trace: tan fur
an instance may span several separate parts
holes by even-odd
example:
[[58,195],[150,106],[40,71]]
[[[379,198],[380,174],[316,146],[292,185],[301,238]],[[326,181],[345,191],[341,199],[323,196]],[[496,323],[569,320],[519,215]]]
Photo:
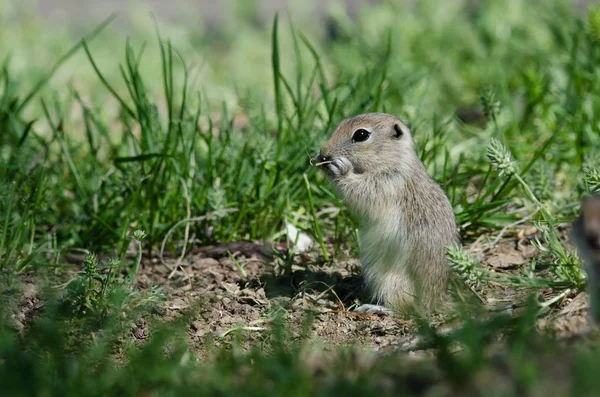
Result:
[[[338,125],[330,139],[320,151],[321,167],[332,179],[340,196],[357,214],[362,222],[360,233],[361,257],[365,280],[377,303],[396,310],[408,309],[418,303],[426,309],[434,309],[446,296],[450,270],[446,257],[446,247],[459,241],[454,215],[449,201],[438,184],[430,178],[416,153],[410,130],[396,117],[381,113],[368,113],[344,120]],[[354,132],[361,128],[371,131],[371,137],[366,142],[351,142]],[[402,135],[396,138],[395,124],[402,131]]]
[[574,221],[571,233],[571,238],[577,249],[578,253],[585,263],[585,268],[587,275],[588,288],[590,299],[590,317],[593,322],[600,322],[600,196],[591,196],[585,198],[581,204],[581,211],[579,217]]

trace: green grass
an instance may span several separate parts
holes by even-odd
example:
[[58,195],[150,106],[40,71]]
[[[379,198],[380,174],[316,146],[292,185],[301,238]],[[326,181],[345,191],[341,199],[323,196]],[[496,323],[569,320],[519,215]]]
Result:
[[[406,391],[417,394],[420,384],[441,383],[455,391],[467,386],[490,360],[473,354],[458,358],[449,353],[449,340],[433,338],[440,351],[431,369],[414,369],[386,356],[364,372],[356,370],[352,353],[342,350],[338,368],[322,378],[302,366],[299,354],[303,341],[289,343],[276,326],[267,354],[257,348],[244,355],[235,350],[215,351],[213,358],[197,363],[184,341],[160,332],[143,348],[129,347],[116,368],[108,352],[124,329],[114,317],[127,312],[131,318],[160,298],[160,290],[137,296],[130,288],[143,254],[151,256],[164,249],[177,253],[192,234],[204,244],[244,240],[280,240],[286,219],[316,239],[323,262],[338,261],[340,245],[357,254],[356,224],[327,181],[309,162],[339,120],[366,111],[386,111],[400,116],[413,130],[421,158],[451,199],[465,244],[485,234],[490,240],[505,227],[524,221],[537,225],[543,237],[535,243],[544,253],[531,265],[551,270],[543,279],[525,266],[521,274],[509,276],[482,269],[478,261],[462,252],[451,253],[456,268],[467,280],[485,283],[491,281],[529,287],[580,290],[586,286],[579,259],[559,234],[558,225],[573,220],[582,195],[600,191],[600,159],[594,151],[600,144],[600,7],[578,16],[566,2],[555,0],[533,5],[526,0],[466,2],[428,1],[413,5],[392,1],[363,10],[355,22],[342,12],[332,12],[330,32],[316,28],[300,10],[298,19],[277,18],[268,27],[256,22],[252,6],[237,15],[239,25],[225,25],[218,31],[183,34],[174,27],[148,20],[128,38],[104,24],[78,41],[67,31],[41,35],[42,22],[9,19],[11,13],[0,7],[0,20],[10,21],[11,34],[0,38],[0,130],[0,272],[7,286],[3,296],[14,298],[20,278],[26,274],[70,278],[64,255],[80,248],[112,257],[103,273],[92,255],[65,293],[75,304],[65,313],[58,302],[23,335],[14,334],[5,319],[0,326],[0,382],[13,395],[136,395],[148,388],[169,396],[195,392],[259,394],[265,392],[301,395]],[[521,324],[498,323],[499,329],[514,329],[506,364],[512,369],[515,390],[524,390],[545,378],[540,362],[520,361],[519,353],[534,336],[531,315]],[[73,342],[63,327],[81,316],[101,320],[105,340]],[[598,359],[594,352],[575,354],[574,383],[587,390],[589,369]],[[474,325],[458,337],[473,350],[489,344],[484,328]],[[132,240],[140,246],[135,259],[126,256]],[[465,111],[477,115],[475,124],[460,121]],[[321,210],[339,206],[339,214],[321,216]],[[392,377],[392,390],[384,387],[386,377]],[[390,366],[407,367],[391,375]],[[417,376],[409,388],[402,382]],[[84,331],[90,324],[76,320]]]

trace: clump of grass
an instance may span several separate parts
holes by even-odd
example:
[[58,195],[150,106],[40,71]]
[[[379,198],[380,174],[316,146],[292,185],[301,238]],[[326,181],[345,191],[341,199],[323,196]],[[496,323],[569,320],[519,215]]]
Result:
[[[545,254],[514,274],[489,272],[459,247],[447,254],[455,270],[472,286],[491,280],[520,286],[582,289],[585,280],[576,255],[566,246],[557,226],[568,220],[581,193],[598,190],[597,164],[584,162],[597,145],[600,98],[597,7],[593,7],[581,24],[560,0],[546,4],[514,0],[516,12],[506,13],[497,2],[420,3],[411,5],[384,2],[348,19],[324,41],[298,33],[305,30],[276,17],[271,30],[224,37],[268,37],[252,45],[231,44],[236,56],[206,56],[217,70],[222,60],[243,59],[222,70],[241,69],[254,80],[240,84],[238,101],[222,103],[205,93],[221,89],[204,75],[201,90],[194,83],[192,64],[158,30],[154,40],[157,58],[148,58],[147,46],[124,40],[121,53],[115,51],[116,33],[100,44],[114,59],[91,45],[89,35],[49,69],[42,67],[32,90],[23,87],[6,58],[0,72],[0,184],[0,270],[11,275],[50,264],[61,274],[62,252],[68,248],[85,247],[117,257],[101,264],[94,255],[87,256],[82,270],[68,286],[64,298],[72,304],[69,316],[106,319],[160,298],[160,291],[136,292],[133,287],[143,253],[155,254],[158,242],[174,237],[168,249],[174,252],[191,241],[203,243],[280,238],[286,219],[298,219],[302,230],[313,235],[325,260],[334,260],[343,245],[358,250],[352,243],[356,225],[323,176],[310,166],[310,158],[342,117],[369,111],[388,111],[410,123],[425,165],[448,192],[465,242],[518,223],[524,210],[533,215],[542,236],[533,243]],[[460,394],[477,387],[478,376],[494,364],[484,352],[502,332],[508,335],[508,358],[503,363],[507,395],[525,394],[546,378],[543,363],[536,362],[534,315],[517,318],[495,317],[487,324],[465,321],[468,326],[449,336],[423,330],[437,352],[429,369],[415,373],[386,356],[369,368],[362,368],[350,353],[323,370],[311,372],[300,358],[300,348],[280,329],[265,331],[267,342],[243,355],[236,349],[221,349],[208,361],[197,363],[190,347],[158,331],[142,349],[130,349],[117,367],[108,349],[115,346],[108,329],[97,343],[66,348],[69,333],[48,307],[24,336],[17,335],[8,324],[0,323],[0,389],[11,394],[109,395],[155,393],[259,394],[336,395],[345,393],[416,394],[440,390]],[[59,66],[80,47],[97,84],[79,85],[54,95],[40,91]],[[270,46],[271,54],[253,71],[242,55]],[[297,270],[293,248],[276,257],[285,276]],[[484,116],[486,121],[472,125],[453,119],[459,107]],[[137,249],[136,261],[129,268],[125,259],[133,229],[147,230],[133,235]],[[547,266],[554,272],[550,278],[541,278],[535,268]],[[109,64],[117,65],[120,77],[110,72]],[[593,353],[579,364],[597,359]]]
[[[456,107],[465,102],[443,81],[459,71],[472,106],[481,106],[491,122],[479,135],[515,136],[515,124],[532,134],[519,134],[520,145],[508,145],[518,159],[523,152],[529,157],[522,170],[523,175],[549,147],[553,152],[552,168],[557,170],[574,158],[564,147],[551,147],[553,141],[567,142],[565,128],[549,133],[537,126],[552,117],[557,108],[571,99],[549,93],[569,91],[545,77],[557,70],[566,70],[566,62],[546,68],[534,62],[516,49],[511,58],[511,66],[520,58],[523,65],[506,68],[506,76],[499,75],[494,84],[473,84],[479,74],[463,68],[459,57],[454,67],[444,61],[442,75],[417,67],[433,61],[418,51],[414,62],[394,62],[404,50],[398,43],[429,41],[406,27],[403,33],[383,20],[380,40],[348,42],[343,37],[328,45],[332,48],[346,47],[345,59],[332,50],[331,54],[293,28],[284,33],[277,20],[271,32],[271,70],[273,97],[256,90],[239,90],[244,110],[215,105],[206,96],[197,96],[191,68],[175,48],[157,32],[159,69],[154,76],[143,67],[149,61],[145,50],[125,43],[120,82],[104,71],[87,39],[81,42],[91,69],[118,109],[111,115],[84,99],[87,93],[73,89],[71,100],[81,114],[81,123],[71,122],[67,104],[45,98],[38,118],[49,128],[49,135],[23,121],[15,139],[21,142],[21,153],[40,153],[47,169],[67,169],[63,176],[50,173],[44,182],[49,204],[46,214],[36,209],[37,227],[22,234],[37,247],[48,238],[43,229],[49,229],[58,249],[85,246],[97,251],[114,249],[122,259],[129,243],[128,232],[134,222],[149,233],[144,248],[149,253],[177,222],[225,208],[235,208],[239,211],[176,231],[174,251],[178,240],[192,234],[204,242],[246,239],[267,239],[281,232],[291,212],[314,209],[314,216],[323,208],[342,207],[337,217],[314,218],[310,231],[322,247],[327,236],[341,242],[354,232],[347,212],[325,179],[308,164],[311,157],[340,118],[366,111],[390,111],[406,119],[413,128],[425,162],[450,194],[463,234],[470,235],[516,222],[515,216],[502,210],[518,197],[513,179],[496,180],[479,159],[484,153],[485,141],[468,135],[468,131],[448,117],[455,111],[444,105],[433,116],[428,110],[439,100]],[[451,29],[450,25],[435,25],[439,31],[468,43],[467,53],[475,54],[476,42],[489,33],[478,25],[471,31]],[[589,68],[573,43],[559,42],[558,38],[542,50],[549,54],[550,49],[574,55],[568,60]],[[527,108],[521,118],[512,109],[521,89],[512,82],[523,82]],[[532,31],[548,31],[549,26],[525,26],[521,43],[538,39]],[[401,11],[434,19],[432,7],[424,5]],[[500,56],[475,57],[481,65],[501,64],[506,54],[502,49]],[[356,53],[371,54],[358,70],[349,65]],[[369,27],[359,20],[345,33],[358,36]],[[472,12],[485,19],[491,10],[483,6]],[[247,125],[234,122],[241,111],[248,117]],[[466,190],[477,177],[480,181],[476,193]],[[442,46],[444,54],[456,56],[451,47]],[[490,46],[497,49],[507,41],[494,41]],[[69,224],[68,228],[51,229],[53,224]],[[312,188],[308,189],[302,175],[306,174]],[[472,151],[461,150],[462,145],[475,147]],[[436,90],[436,99],[431,103],[431,90]],[[363,19],[377,18],[368,11]],[[552,13],[544,6],[537,12]],[[162,93],[154,91],[159,81]],[[522,20],[509,22],[521,27]]]
[[500,176],[513,177],[519,184],[525,193],[525,197],[535,205],[537,211],[541,213],[543,223],[539,220],[537,225],[542,234],[543,239],[545,243],[536,238],[535,242],[535,246],[542,251],[549,254],[554,258],[551,262],[551,266],[557,278],[556,282],[552,283],[555,286],[582,288],[584,284],[585,277],[582,271],[580,261],[576,259],[576,256],[565,247],[563,242],[558,234],[557,227],[558,221],[555,216],[551,213],[547,206],[540,202],[528,184],[520,175],[518,165],[510,153],[502,143],[495,139],[491,141],[487,151],[487,155],[494,168],[498,170]]
[[583,170],[583,182],[585,190],[588,194],[595,194],[600,192],[600,169],[593,167],[585,167]]
[[[431,360],[413,360],[401,354],[366,355],[363,351],[345,347],[328,353],[302,332],[300,338],[293,339],[291,330],[278,320],[270,324],[270,339],[244,352],[237,344],[228,349],[213,349],[204,359],[196,356],[184,336],[181,321],[157,323],[151,331],[149,340],[137,349],[124,349],[118,358],[111,354],[119,345],[119,339],[126,338],[127,329],[110,322],[104,332],[97,335],[97,342],[91,346],[74,336],[73,323],[65,324],[55,312],[47,311],[35,321],[26,339],[12,331],[4,321],[0,322],[0,388],[11,395],[36,394],[91,396],[104,395],[138,395],[142,393],[186,395],[195,393],[224,395],[261,394],[309,396],[333,396],[355,392],[359,395],[376,392],[381,395],[403,395],[414,396],[426,394],[485,394],[493,387],[507,395],[542,392],[550,386],[561,390],[573,382],[581,393],[593,392],[595,384],[588,379],[599,356],[596,350],[573,351],[549,337],[535,332],[536,305],[532,303],[523,314],[514,318],[505,315],[497,316],[486,322],[479,323],[468,315],[463,317],[463,326],[450,333],[441,333],[423,323],[420,333],[423,343],[436,348]],[[557,377],[552,370],[557,366],[566,373],[571,366],[581,369],[571,377]],[[498,354],[488,348],[499,337],[506,341],[506,348]],[[304,320],[302,328],[309,331],[312,322]]]

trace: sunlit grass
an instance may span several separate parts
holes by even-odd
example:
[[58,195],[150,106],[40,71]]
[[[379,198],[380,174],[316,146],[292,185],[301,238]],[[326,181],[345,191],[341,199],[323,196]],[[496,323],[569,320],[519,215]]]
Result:
[[[108,339],[123,331],[119,322],[144,306],[133,302],[153,303],[160,295],[156,289],[141,297],[126,288],[135,277],[143,254],[150,256],[165,248],[175,253],[191,234],[204,244],[230,241],[279,239],[289,219],[318,243],[319,257],[327,263],[335,262],[341,245],[356,255],[356,220],[336,196],[331,184],[309,162],[337,123],[345,117],[368,111],[383,111],[399,115],[413,130],[421,159],[450,197],[465,244],[483,236],[490,242],[502,229],[525,221],[541,230],[535,244],[542,252],[535,265],[552,270],[542,277],[525,266],[520,274],[508,276],[476,268],[484,265],[460,250],[451,254],[455,266],[470,282],[515,284],[536,291],[546,287],[577,291],[586,286],[579,259],[558,232],[558,224],[572,221],[582,195],[599,191],[600,161],[594,150],[600,143],[600,108],[598,7],[579,17],[562,1],[533,4],[525,0],[468,2],[426,1],[413,4],[393,1],[363,9],[355,21],[335,8],[327,29],[316,27],[305,8],[266,22],[256,20],[255,4],[232,3],[236,20],[212,31],[204,25],[195,30],[136,14],[129,36],[110,25],[82,38],[62,27],[47,34],[43,25],[25,5],[18,20],[12,5],[2,2],[0,20],[7,22],[6,35],[0,35],[2,68],[0,75],[0,271],[10,286],[4,294],[14,299],[20,274],[66,275],[64,256],[74,248],[110,255],[104,274],[92,255],[70,291],[77,310],[62,312],[58,303],[48,303],[47,315],[23,337],[14,335],[5,321],[0,326],[0,374],[17,379],[33,372],[40,386],[6,382],[17,393],[133,394],[151,390],[187,392],[201,385],[211,391],[240,392],[225,386],[241,368],[253,368],[242,382],[248,392],[296,391],[298,395],[385,390],[376,380],[388,374],[380,364],[348,381],[340,371],[330,380],[317,378],[300,364],[299,346],[281,338],[286,326],[275,328],[268,355],[257,350],[244,357],[225,350],[199,369],[188,346],[159,333],[143,350],[130,350],[121,370],[115,369],[106,350],[115,340],[80,345],[73,366],[60,349],[68,344],[65,326],[76,326],[85,335],[89,330],[74,318],[94,314],[117,327]],[[514,366],[517,389],[531,387],[538,363],[519,362],[520,355],[536,333],[532,331],[537,305],[519,321],[497,317],[491,327],[473,323],[464,332],[447,338],[429,334],[440,353],[437,357],[438,377],[423,377],[459,390],[471,381],[479,369],[490,364],[482,353],[453,357],[450,346],[456,339],[479,352],[503,329],[514,330],[509,361]],[[56,371],[70,381],[61,385],[34,366],[39,358],[43,371]],[[137,250],[133,260],[127,258],[134,231]],[[164,359],[162,347],[170,340],[173,353]],[[109,368],[105,376],[95,379],[91,373]],[[198,374],[201,368],[223,383]],[[18,362],[22,372],[11,369],[7,363]],[[594,360],[587,355],[577,363]],[[349,358],[340,368],[353,365]]]

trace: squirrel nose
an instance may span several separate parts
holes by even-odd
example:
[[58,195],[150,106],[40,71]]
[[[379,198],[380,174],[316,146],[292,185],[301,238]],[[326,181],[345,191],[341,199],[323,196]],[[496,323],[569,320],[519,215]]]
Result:
[[327,161],[327,157],[322,155],[322,153],[319,153],[317,156],[317,162],[319,163],[323,163],[321,162]]

